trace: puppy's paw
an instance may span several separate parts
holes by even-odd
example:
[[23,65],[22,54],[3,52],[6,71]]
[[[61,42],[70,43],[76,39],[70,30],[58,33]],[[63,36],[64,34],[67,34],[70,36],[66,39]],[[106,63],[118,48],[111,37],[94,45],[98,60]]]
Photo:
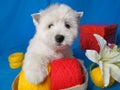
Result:
[[35,70],[31,71],[31,70],[26,71],[25,75],[26,75],[27,80],[32,83],[37,85],[38,84],[44,81],[48,74],[48,72],[44,69],[38,69],[40,70]]

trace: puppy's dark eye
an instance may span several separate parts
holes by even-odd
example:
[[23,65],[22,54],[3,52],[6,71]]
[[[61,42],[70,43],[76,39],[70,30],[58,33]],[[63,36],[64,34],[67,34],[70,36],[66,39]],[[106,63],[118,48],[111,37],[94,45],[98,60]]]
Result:
[[49,24],[48,26],[49,30],[53,25],[54,24]]
[[71,26],[69,24],[65,23],[65,27],[69,29],[70,29]]

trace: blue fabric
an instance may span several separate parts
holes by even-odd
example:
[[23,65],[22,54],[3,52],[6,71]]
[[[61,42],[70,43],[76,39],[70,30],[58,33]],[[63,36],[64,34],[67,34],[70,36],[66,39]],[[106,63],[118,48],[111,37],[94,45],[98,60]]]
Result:
[[[25,52],[28,45],[28,43],[30,39],[34,35],[35,31],[31,16],[32,13],[35,13],[45,8],[49,5],[53,3],[63,3],[67,4],[77,11],[84,11],[84,15],[82,19],[81,20],[81,24],[89,24],[93,23],[102,24],[111,24],[115,23],[118,24],[117,36],[116,41],[117,44],[120,45],[120,11],[119,13],[120,7],[120,0],[1,0],[0,3],[0,90],[11,90],[11,86],[12,82],[21,69],[14,70],[10,69],[8,61],[8,57],[11,53],[16,52]],[[74,56],[83,60],[89,72],[89,66],[91,63],[86,57],[85,55],[85,51],[80,50],[79,45],[79,35],[72,47],[74,54]],[[88,90],[103,90],[103,89],[97,88],[91,81],[89,77],[89,81]],[[105,90],[120,90],[120,84],[116,82],[113,86],[107,89],[104,89]]]

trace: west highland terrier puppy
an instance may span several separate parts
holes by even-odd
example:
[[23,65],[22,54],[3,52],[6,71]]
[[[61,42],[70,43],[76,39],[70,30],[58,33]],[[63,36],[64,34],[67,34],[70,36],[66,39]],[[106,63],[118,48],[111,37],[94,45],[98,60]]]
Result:
[[27,49],[27,52],[26,52],[23,64],[23,69],[25,73],[25,75],[28,81],[34,84],[38,84],[44,81],[44,80],[48,74],[47,67],[48,63],[52,62],[53,60],[62,58],[67,57],[72,57],[72,52],[70,48],[71,43],[72,44],[76,37],[78,33],[79,26],[79,22],[80,18],[83,14],[82,12],[77,12],[68,6],[63,4],[57,5],[59,4],[54,4],[56,5],[52,5],[46,9],[38,13],[32,15],[34,24],[35,24],[36,29],[36,33],[30,42],[30,43]]

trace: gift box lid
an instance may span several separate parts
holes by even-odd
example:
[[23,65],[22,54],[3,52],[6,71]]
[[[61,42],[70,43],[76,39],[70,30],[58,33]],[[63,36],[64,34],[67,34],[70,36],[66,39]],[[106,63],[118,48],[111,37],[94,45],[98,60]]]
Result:
[[93,24],[91,25],[81,25],[80,30],[81,33],[85,33],[94,34],[95,33],[100,35],[103,36],[111,34],[116,33],[117,27],[119,25],[115,24],[103,24],[105,25],[101,24],[103,25]]

